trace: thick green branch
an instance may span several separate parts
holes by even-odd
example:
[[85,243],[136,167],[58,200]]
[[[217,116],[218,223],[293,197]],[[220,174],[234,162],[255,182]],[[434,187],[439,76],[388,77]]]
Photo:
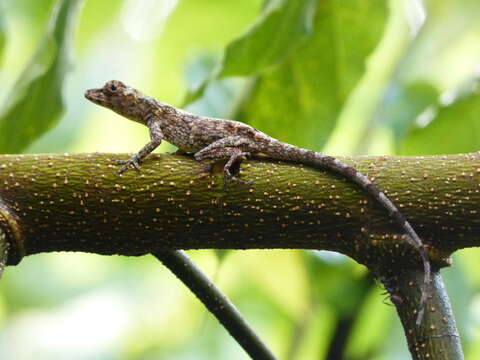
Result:
[[[401,233],[381,208],[355,185],[337,175],[295,164],[264,160],[250,160],[242,165],[242,177],[254,180],[252,185],[233,183],[224,189],[221,173],[205,174],[202,165],[189,157],[162,154],[148,157],[140,174],[132,170],[121,176],[117,175],[114,159],[125,155],[103,154],[59,155],[0,155],[0,197],[18,219],[23,241],[12,240],[14,249],[30,254],[53,251],[81,251],[105,254],[140,255],[165,250],[200,248],[302,248],[334,250],[351,256],[362,263],[371,264],[387,254],[404,259],[412,257],[396,256],[407,250],[414,252],[396,235]],[[479,178],[480,158],[478,154],[435,157],[361,157],[344,159],[369,176],[393,199],[430,247],[432,259],[441,262],[453,251],[460,248],[479,245],[480,219],[476,215],[480,208]]]
[[423,273],[404,269],[388,279],[383,279],[385,287],[389,291],[392,301],[396,307],[399,316],[402,323],[410,351],[414,360],[428,359],[443,360],[464,360],[460,340],[460,336],[458,332],[448,296],[439,272],[433,273],[433,282],[431,288],[431,294],[427,302],[427,307],[424,321],[420,327],[415,326],[416,314],[419,304],[418,286],[423,282]]
[[[24,255],[53,251],[83,251],[104,254],[139,255],[179,249],[202,248],[302,248],[334,250],[348,255],[369,267],[384,283],[390,293],[402,320],[414,359],[428,358],[444,348],[458,360],[462,357],[455,326],[446,297],[442,293],[437,273],[425,321],[417,330],[414,323],[422,274],[418,261],[416,252],[402,239],[402,233],[377,204],[349,181],[331,173],[285,162],[252,160],[243,166],[242,176],[255,181],[250,185],[234,183],[225,189],[221,172],[205,175],[202,165],[188,157],[168,155],[148,157],[140,174],[132,171],[122,176],[117,176],[112,154],[80,154],[76,155],[0,155],[0,234],[9,241],[8,264],[15,264]],[[479,186],[480,158],[478,154],[433,157],[376,158],[368,157],[343,159],[374,180],[396,204],[417,230],[428,247],[431,259],[437,267],[445,265],[451,252],[460,248],[479,245],[480,221],[477,215],[480,202]]]

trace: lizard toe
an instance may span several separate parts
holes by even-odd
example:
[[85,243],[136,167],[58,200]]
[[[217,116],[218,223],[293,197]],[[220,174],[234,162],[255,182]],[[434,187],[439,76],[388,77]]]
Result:
[[128,170],[132,166],[135,170],[140,171],[140,165],[138,160],[135,156],[127,160],[116,160],[116,163],[120,165],[124,165],[118,170],[118,174],[121,174]]

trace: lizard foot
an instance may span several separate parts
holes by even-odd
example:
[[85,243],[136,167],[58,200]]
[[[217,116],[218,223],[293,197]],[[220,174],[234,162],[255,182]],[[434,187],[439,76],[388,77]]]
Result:
[[239,179],[239,178],[232,175],[228,176],[225,176],[224,179],[224,184],[226,188],[228,183],[228,182],[233,181],[243,184],[247,184],[245,185],[252,184],[253,182],[253,180],[247,180]]
[[122,174],[123,173],[131,167],[132,167],[138,171],[140,171],[140,163],[137,156],[135,155],[133,155],[130,159],[126,160],[119,160],[115,161],[120,165],[125,165],[118,170],[118,174]]
[[239,167],[241,160],[244,160],[251,155],[247,152],[241,152],[231,157],[224,167],[224,185],[226,189],[229,181],[234,181],[243,184],[250,184],[254,182],[251,180],[244,180],[237,178],[239,177],[234,176],[230,170],[234,168],[235,164],[237,165],[236,170],[235,168],[235,173],[239,172],[240,168]]
[[238,177],[231,175],[228,176],[226,175],[223,180],[224,188],[227,192],[230,181],[231,182],[236,182],[245,185],[252,184],[253,182],[253,180],[243,180],[238,178]]
[[253,182],[253,180],[244,180],[237,177],[231,174],[232,173],[228,170],[224,172],[224,187],[226,188],[228,187],[228,183],[232,181],[242,184],[246,185],[254,183]]

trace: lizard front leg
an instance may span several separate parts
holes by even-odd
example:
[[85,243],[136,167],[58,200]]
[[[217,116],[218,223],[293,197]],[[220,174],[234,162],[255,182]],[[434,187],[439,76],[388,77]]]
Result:
[[131,166],[139,171],[140,169],[140,164],[146,156],[147,156],[160,145],[163,138],[164,137],[160,126],[159,122],[152,119],[146,123],[150,131],[150,135],[151,141],[144,146],[140,151],[132,156],[127,160],[117,160],[117,164],[125,165],[117,171],[120,175],[127,170]]
[[244,183],[249,183],[249,181],[244,181],[232,175],[231,168],[236,161],[244,158],[250,156],[250,152],[247,150],[254,150],[249,140],[239,136],[233,136],[218,140],[196,153],[194,156],[196,160],[201,161],[211,159],[226,159],[227,161],[223,169],[225,183],[229,180],[233,180]]

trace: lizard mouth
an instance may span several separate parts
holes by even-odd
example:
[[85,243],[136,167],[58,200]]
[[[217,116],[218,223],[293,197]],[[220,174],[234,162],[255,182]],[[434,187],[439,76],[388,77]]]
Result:
[[101,89],[89,89],[84,94],[87,99],[97,104],[102,105],[106,104],[107,102],[106,96],[104,95],[102,91],[98,91]]

